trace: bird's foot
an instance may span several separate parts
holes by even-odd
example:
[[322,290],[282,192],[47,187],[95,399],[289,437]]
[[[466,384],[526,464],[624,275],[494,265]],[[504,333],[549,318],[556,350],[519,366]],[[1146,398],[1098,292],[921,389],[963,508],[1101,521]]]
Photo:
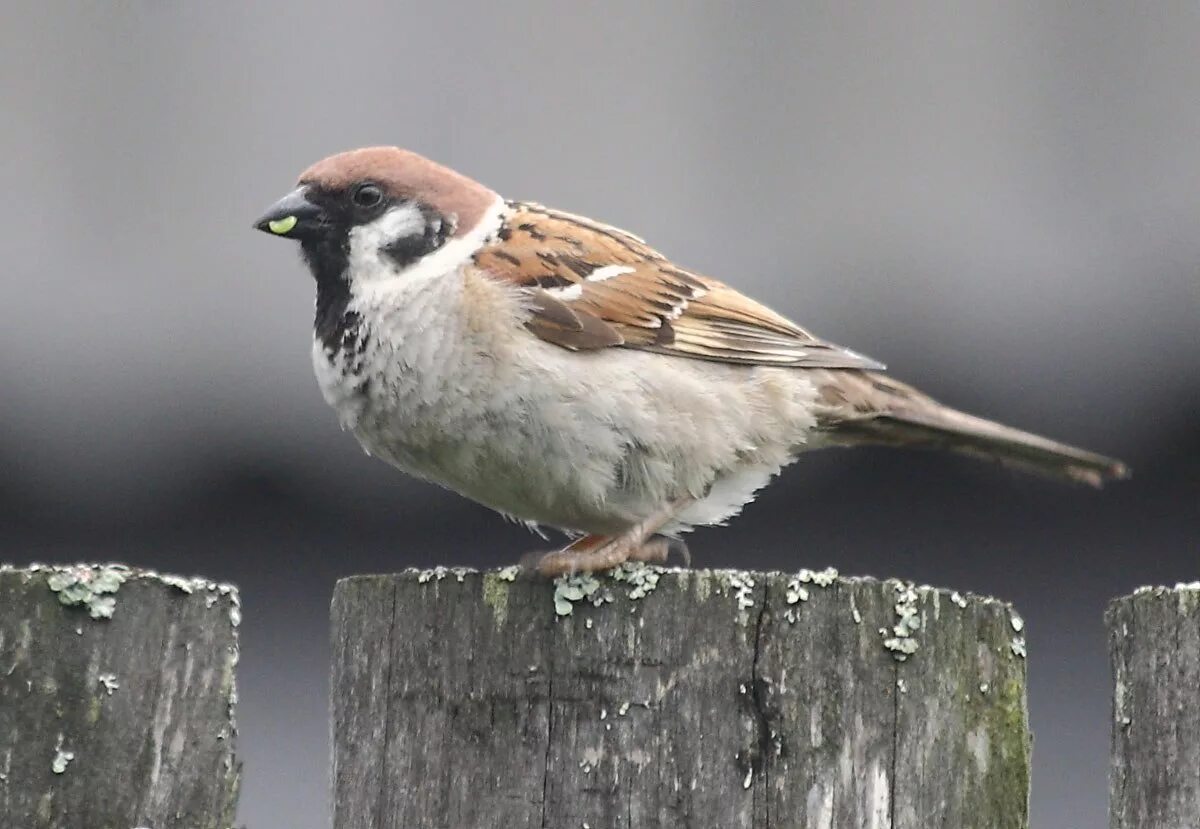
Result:
[[662,537],[653,537],[689,499],[680,499],[669,504],[615,536],[588,535],[578,539],[562,550],[542,555],[536,562],[537,572],[551,578],[583,572],[591,573],[610,570],[629,560],[664,562],[672,550],[679,549],[686,561],[690,561],[684,544]]
[[673,554],[682,558],[685,566],[690,566],[690,556],[687,546],[682,540],[663,537],[657,537],[644,541],[627,535],[612,537],[591,535],[582,537],[561,550],[547,553],[534,552],[524,557],[521,563],[533,566],[541,575],[551,578],[583,572],[593,573],[611,570],[628,561],[637,561],[656,564],[665,564]]
[[[594,550],[610,540],[610,536],[586,535],[576,539],[566,546],[558,550],[549,551],[543,550],[534,550],[522,555],[519,564],[524,570],[535,570],[543,575],[552,576],[577,572],[589,572],[593,570],[579,565],[571,569],[570,563],[581,561],[591,554]],[[556,572],[552,573],[543,568],[543,562],[549,561],[555,564]]]
[[625,536],[609,536],[587,535],[576,540],[561,550],[541,554],[537,556],[534,566],[541,575],[550,578],[583,572],[591,573],[609,570],[618,566],[629,558],[633,551],[630,544],[622,543]]

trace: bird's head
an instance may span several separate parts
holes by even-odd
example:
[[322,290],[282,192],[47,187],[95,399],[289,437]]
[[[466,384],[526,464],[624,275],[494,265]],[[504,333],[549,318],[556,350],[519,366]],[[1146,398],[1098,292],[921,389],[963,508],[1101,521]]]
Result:
[[394,147],[372,147],[341,153],[319,161],[301,174],[296,188],[270,207],[253,226],[269,234],[299,241],[305,258],[318,281],[329,279],[353,281],[397,274],[438,251],[455,239],[470,235],[499,200],[496,193],[474,181],[417,154]]

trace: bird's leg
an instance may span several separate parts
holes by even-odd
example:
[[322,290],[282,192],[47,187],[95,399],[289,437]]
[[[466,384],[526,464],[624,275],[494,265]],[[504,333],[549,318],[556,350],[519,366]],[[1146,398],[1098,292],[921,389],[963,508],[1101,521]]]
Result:
[[561,550],[543,555],[536,565],[538,572],[547,577],[553,578],[563,575],[572,575],[579,572],[596,572],[609,570],[618,566],[630,557],[634,547],[630,530],[620,535],[603,539],[601,543],[582,550],[571,545]]
[[549,556],[585,556],[595,549],[611,540],[612,536],[596,535],[585,535],[571,541],[568,545],[556,551],[535,550],[522,555],[519,564],[523,569],[541,569],[540,563]]
[[552,577],[579,572],[594,572],[610,570],[631,559],[640,560],[664,561],[670,549],[670,541],[665,539],[647,544],[647,540],[667,523],[687,501],[676,501],[654,513],[618,535],[609,538],[594,536],[585,536],[562,550],[546,554],[538,561],[537,568],[542,575]]

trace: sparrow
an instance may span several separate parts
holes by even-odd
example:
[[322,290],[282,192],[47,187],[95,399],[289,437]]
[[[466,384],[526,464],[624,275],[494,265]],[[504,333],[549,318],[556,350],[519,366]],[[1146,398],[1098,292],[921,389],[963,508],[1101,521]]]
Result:
[[297,242],[317,285],[312,360],[321,393],[366,452],[415,477],[437,483],[533,528],[544,525],[563,530],[572,543],[540,557],[536,566],[544,575],[606,570],[631,560],[662,561],[679,535],[699,525],[720,525],[737,514],[783,467],[813,448],[875,444],[942,448],[1020,469],[1095,486],[1130,474],[1122,462],[955,410],[884,373],[884,364],[822,339],[726,284],[678,265],[628,231],[534,203],[506,200],[484,185],[408,150],[375,146],[333,155],[304,170],[295,189],[271,206],[254,227]]

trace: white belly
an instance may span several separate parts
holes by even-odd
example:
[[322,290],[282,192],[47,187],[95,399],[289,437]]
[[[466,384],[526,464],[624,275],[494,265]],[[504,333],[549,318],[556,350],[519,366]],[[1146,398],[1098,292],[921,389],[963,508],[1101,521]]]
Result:
[[[506,289],[478,277],[459,273],[420,285],[390,286],[388,297],[377,290],[357,296],[352,307],[362,315],[370,339],[360,358],[361,371],[347,374],[343,354],[330,355],[314,342],[314,367],[325,397],[367,451],[410,474],[438,483],[517,519],[585,532],[617,532],[680,497],[697,498],[667,530],[680,533],[693,525],[718,523],[733,515],[801,448],[812,426],[813,389],[802,371],[720,365],[623,349],[576,354],[539,340],[522,327],[520,309]],[[483,291],[486,313],[473,313]]]

